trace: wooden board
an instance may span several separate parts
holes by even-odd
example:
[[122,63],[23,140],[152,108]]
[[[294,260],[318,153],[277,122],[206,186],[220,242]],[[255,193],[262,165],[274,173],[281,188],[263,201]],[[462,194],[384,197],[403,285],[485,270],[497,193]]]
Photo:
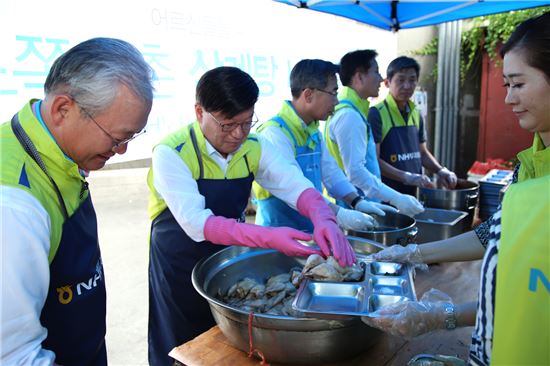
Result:
[[[382,366],[404,366],[410,358],[421,353],[457,355],[466,361],[473,327],[467,327],[451,331],[441,330],[408,340],[384,334],[380,338],[377,343],[355,358],[337,363],[319,365],[315,366],[352,366],[359,365]],[[191,366],[209,366],[213,365],[222,366],[260,366],[260,360],[256,358],[249,358],[245,352],[232,347],[218,327],[216,326],[192,340],[172,350],[170,356],[184,365]],[[430,271],[418,273],[415,282],[416,291],[419,299],[423,293],[432,288],[436,288],[448,294],[452,298],[454,303],[458,303],[476,300],[479,281],[480,261],[450,263],[430,266]],[[268,363],[272,366],[277,366],[280,364]]]

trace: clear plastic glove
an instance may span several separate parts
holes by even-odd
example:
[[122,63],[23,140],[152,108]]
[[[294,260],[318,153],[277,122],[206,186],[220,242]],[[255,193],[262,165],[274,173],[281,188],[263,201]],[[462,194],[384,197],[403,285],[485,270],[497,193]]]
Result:
[[385,216],[385,212],[397,212],[397,209],[391,206],[380,203],[368,201],[363,199],[356,204],[354,209],[362,212],[368,214],[375,214],[381,216]]
[[406,301],[387,305],[379,309],[367,316],[361,318],[367,325],[371,326],[393,335],[407,338],[416,336],[436,330],[445,328],[445,306],[450,303],[452,304],[452,299],[446,294],[436,289],[432,289],[423,295],[420,301]]
[[397,245],[393,245],[369,256],[375,261],[383,261],[388,262],[407,263],[414,264],[416,269],[417,268],[425,271],[428,270],[428,265],[424,263],[420,250],[419,246],[416,244],[410,244],[406,246]]
[[419,354],[410,359],[407,363],[407,366],[467,366],[467,362],[461,359],[456,356],[451,356],[435,354]]
[[404,184],[414,186],[425,188],[433,188],[435,187],[428,176],[422,174],[418,174],[407,172],[406,171],[404,182]]
[[422,204],[414,197],[410,195],[404,194],[398,194],[395,198],[389,201],[392,205],[396,206],[400,213],[404,214],[408,216],[413,217],[418,214],[425,210]]
[[338,225],[343,229],[348,230],[362,231],[371,229],[378,225],[375,219],[368,215],[361,212],[347,209],[343,208],[339,208],[336,217]]
[[314,228],[313,239],[321,249],[322,253],[327,257],[331,255],[337,260],[340,265],[345,267],[350,266],[354,263],[356,259],[355,252],[343,233],[338,226],[335,214],[319,192],[312,188],[309,188],[302,192],[297,201],[297,208],[301,215],[308,217],[312,221]]
[[455,173],[449,170],[445,167],[444,167],[438,171],[437,175],[439,179],[442,183],[444,187],[449,189],[453,189],[456,187],[457,183],[457,177]]
[[238,245],[242,246],[268,248],[277,250],[289,256],[308,256],[312,254],[321,254],[320,251],[302,244],[296,240],[308,241],[312,239],[309,234],[287,227],[266,227],[243,223],[238,223],[235,219],[231,219],[219,216],[212,215],[207,220],[204,227],[204,233],[205,239],[215,244],[228,245]]

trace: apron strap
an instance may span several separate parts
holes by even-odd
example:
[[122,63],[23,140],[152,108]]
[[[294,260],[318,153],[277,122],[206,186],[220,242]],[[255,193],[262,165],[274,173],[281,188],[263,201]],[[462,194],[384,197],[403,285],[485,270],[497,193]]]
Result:
[[11,126],[14,133],[19,142],[27,153],[37,164],[49,179],[56,193],[60,206],[64,219],[67,220],[68,218],[68,213],[63,199],[60,191],[57,185],[53,179],[48,172],[46,166],[41,157],[35,146],[20,124],[19,119],[17,113],[11,118]]
[[243,157],[245,161],[246,167],[247,165],[247,170],[249,174],[251,173],[249,164],[246,153]]
[[190,135],[195,152],[198,160],[199,168],[199,179],[203,179],[204,175],[204,171],[202,158],[198,145],[195,132],[191,125],[190,130]]
[[[294,143],[294,146],[297,147],[298,145],[298,143],[293,133],[292,132],[284,119],[278,115],[275,116],[270,119],[272,120],[279,124],[282,128],[286,129],[289,134],[291,137]],[[307,141],[306,144],[307,146]]]
[[392,127],[395,127],[395,122],[394,122],[392,114],[390,109],[388,105],[386,100],[383,101],[385,102],[383,102],[387,110],[390,117],[390,122],[391,120]]

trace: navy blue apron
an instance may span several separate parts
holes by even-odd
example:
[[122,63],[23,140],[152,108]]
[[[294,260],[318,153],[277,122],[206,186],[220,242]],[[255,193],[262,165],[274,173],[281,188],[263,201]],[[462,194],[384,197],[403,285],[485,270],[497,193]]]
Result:
[[[191,273],[198,260],[215,254],[225,246],[213,244],[207,241],[194,242],[179,225],[167,207],[152,223],[150,245],[149,282],[149,300],[148,355],[150,365],[171,365],[174,361],[167,355],[173,348],[196,337],[215,325],[208,303],[193,287]],[[191,138],[199,163],[200,173],[197,182],[199,192],[205,197],[205,207],[211,210],[214,215],[237,219],[244,223],[244,214],[248,201],[254,176],[250,169],[246,155],[244,156],[249,172],[248,177],[236,179],[205,179],[202,159],[193,129],[190,129]]]
[[[18,139],[27,152],[41,168],[50,180],[56,192],[65,219],[59,246],[50,267],[50,280],[48,293],[40,317],[41,323],[48,331],[47,337],[42,343],[43,348],[55,352],[55,362],[64,366],[77,365],[107,365],[107,357],[105,345],[106,321],[106,294],[103,270],[97,232],[97,221],[90,194],[70,218],[59,189],[49,174],[37,150],[18,122],[12,119],[12,126]],[[88,187],[84,182],[81,196]]]
[[[420,150],[420,145],[418,137],[418,129],[416,125],[396,126],[387,102],[383,101],[386,107],[391,121],[392,126],[388,133],[380,145],[380,157],[385,161],[394,167],[401,170],[416,174],[422,174],[422,166]],[[417,186],[406,185],[398,181],[386,177],[382,177],[382,182],[399,192],[404,194],[408,194],[416,197],[417,190]]]
[[[268,199],[257,200],[256,224],[264,226],[279,227],[285,226],[310,233],[313,233],[313,224],[308,218],[303,216],[297,211],[288,206],[285,202],[274,196],[270,196]],[[292,138],[296,150],[296,154],[295,158],[301,169],[305,177],[312,182],[315,188],[322,193],[321,166],[321,146],[320,139],[317,132],[314,137],[308,136],[305,146],[299,146],[292,132],[284,120],[280,116],[276,116],[271,119],[287,130]],[[314,150],[308,147],[311,138],[316,139],[316,146]]]

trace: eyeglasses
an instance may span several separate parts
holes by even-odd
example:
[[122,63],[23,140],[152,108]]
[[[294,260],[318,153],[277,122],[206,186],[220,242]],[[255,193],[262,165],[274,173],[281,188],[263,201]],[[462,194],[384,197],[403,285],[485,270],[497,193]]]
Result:
[[258,122],[258,118],[255,113],[253,114],[252,119],[252,120],[246,122],[238,123],[227,123],[223,124],[209,112],[205,112],[208,114],[216,121],[221,128],[222,132],[229,132],[234,131],[237,127],[241,127],[242,131],[246,133],[250,131],[253,126]]
[[334,97],[337,97],[338,93],[337,91],[329,91],[317,88],[311,88],[313,89],[330,95]]
[[145,133],[146,131],[145,129],[133,135],[132,137],[124,139],[119,139],[114,137],[92,117],[91,113],[89,112],[83,107],[73,98],[75,102],[79,107],[97,126],[100,129],[113,141],[113,148],[117,148],[122,145],[126,144],[137,137]]

